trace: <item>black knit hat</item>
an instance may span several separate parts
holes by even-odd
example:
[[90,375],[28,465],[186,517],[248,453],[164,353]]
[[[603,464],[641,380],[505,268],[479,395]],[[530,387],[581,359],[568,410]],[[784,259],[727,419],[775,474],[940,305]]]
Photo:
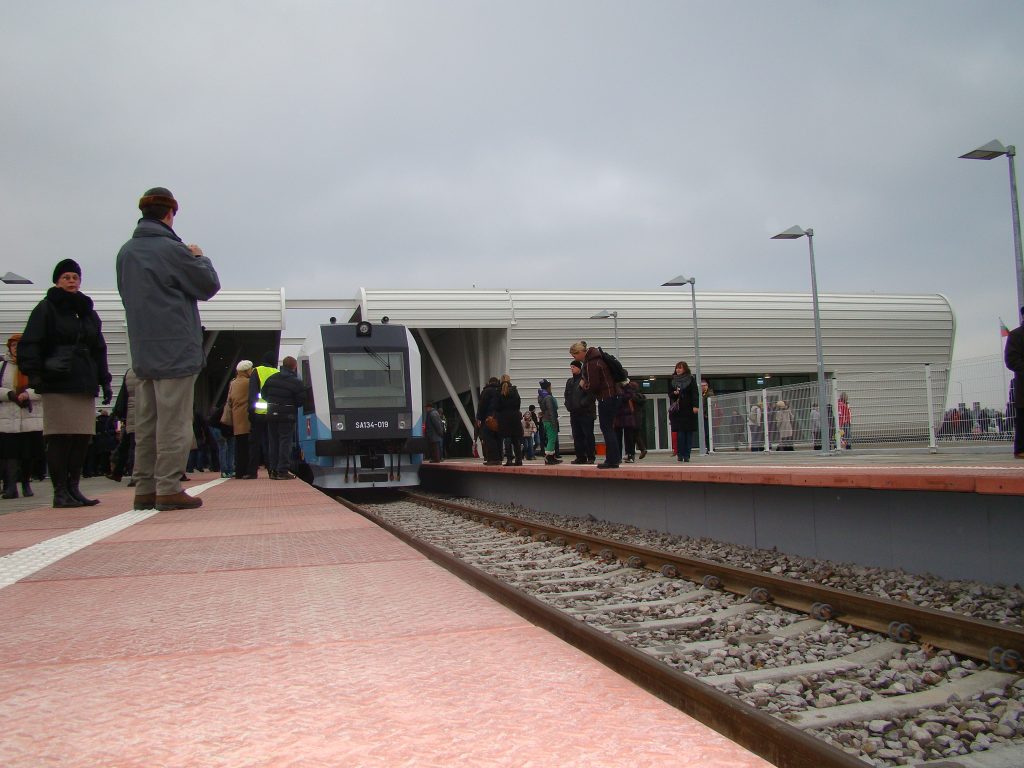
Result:
[[167,188],[159,187],[155,187],[146,191],[139,201],[139,206],[140,210],[148,206],[163,206],[172,209],[176,214],[178,210],[178,204],[173,195]]
[[54,269],[52,282],[56,284],[61,276],[66,273],[76,273],[81,279],[82,271],[80,265],[75,261],[71,259],[64,259],[57,263]]

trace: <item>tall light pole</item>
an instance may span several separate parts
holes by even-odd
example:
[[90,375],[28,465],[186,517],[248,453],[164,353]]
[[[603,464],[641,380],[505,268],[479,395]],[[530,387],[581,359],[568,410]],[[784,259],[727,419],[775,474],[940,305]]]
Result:
[[963,159],[969,159],[990,160],[1003,155],[1007,156],[1009,163],[1011,209],[1015,254],[1015,267],[1017,290],[1017,310],[1024,306],[1024,254],[1022,250],[1021,227],[1020,222],[1015,169],[1015,145],[1004,146],[999,140],[994,140],[972,151],[960,156]]
[[591,316],[591,319],[613,319],[614,329],[614,334],[615,354],[616,358],[621,358],[619,343],[618,326],[617,321],[618,315],[617,311],[603,310]]
[[679,275],[661,285],[666,286],[680,286],[689,284],[691,288],[692,314],[694,334],[694,342],[696,385],[698,392],[698,446],[700,454],[703,455],[707,449],[704,433],[704,414],[700,356],[699,329],[695,293],[695,277],[688,278],[683,275]]
[[819,302],[813,245],[814,230],[810,228],[805,230],[798,226],[794,226],[774,236],[770,239],[797,239],[804,236],[808,238],[809,250],[815,339],[818,375],[819,403],[819,421],[821,436],[821,456],[830,456],[830,440],[829,429],[827,388],[825,379],[821,330]]

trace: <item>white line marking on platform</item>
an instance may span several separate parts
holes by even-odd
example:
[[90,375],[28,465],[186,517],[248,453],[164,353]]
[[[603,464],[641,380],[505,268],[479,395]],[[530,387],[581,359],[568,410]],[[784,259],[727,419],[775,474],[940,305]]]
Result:
[[157,510],[133,510],[95,523],[75,531],[52,538],[10,554],[0,557],[0,590],[98,541],[108,537],[134,524],[157,514]]
[[[156,509],[130,511],[97,522],[80,529],[54,537],[4,556],[0,557],[0,589],[7,587],[80,550],[159,513]],[[224,482],[230,478],[219,478],[185,490],[193,496]]]

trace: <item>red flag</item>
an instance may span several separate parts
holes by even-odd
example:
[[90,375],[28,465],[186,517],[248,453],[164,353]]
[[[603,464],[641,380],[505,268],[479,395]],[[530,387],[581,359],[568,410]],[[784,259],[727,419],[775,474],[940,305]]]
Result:
[[999,317],[1000,331],[1000,336],[1004,338],[1008,337],[1010,332],[1009,330],[1002,320]]

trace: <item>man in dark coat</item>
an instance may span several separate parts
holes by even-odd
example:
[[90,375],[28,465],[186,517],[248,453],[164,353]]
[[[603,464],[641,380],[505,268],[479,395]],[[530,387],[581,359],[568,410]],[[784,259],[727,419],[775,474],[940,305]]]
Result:
[[1005,365],[1014,373],[1012,389],[1013,394],[1015,417],[1014,456],[1019,459],[1024,459],[1024,307],[1020,307],[1021,325],[1009,333],[1006,344],[1004,354]]
[[566,380],[563,402],[570,415],[570,424],[576,457],[571,464],[593,464],[596,456],[596,442],[594,432],[594,424],[597,418],[595,401],[592,393],[581,388],[582,378],[582,363],[574,359],[570,364],[571,377]]
[[276,480],[286,480],[296,478],[288,469],[297,417],[297,410],[304,404],[305,392],[304,385],[297,376],[297,362],[294,357],[288,356],[283,359],[281,369],[267,379],[262,389],[262,396],[267,404],[266,422],[268,437],[268,458],[267,465],[270,478]]
[[481,391],[476,416],[476,423],[481,441],[486,465],[497,465],[501,463],[501,451],[496,430],[490,429],[487,425],[487,417],[492,416],[497,417],[497,411],[499,392],[498,386],[499,382],[496,377],[491,377]]
[[434,408],[432,404],[428,403],[425,406],[425,428],[430,454],[429,463],[440,463],[442,455],[442,446],[445,434],[444,424],[439,411]]

